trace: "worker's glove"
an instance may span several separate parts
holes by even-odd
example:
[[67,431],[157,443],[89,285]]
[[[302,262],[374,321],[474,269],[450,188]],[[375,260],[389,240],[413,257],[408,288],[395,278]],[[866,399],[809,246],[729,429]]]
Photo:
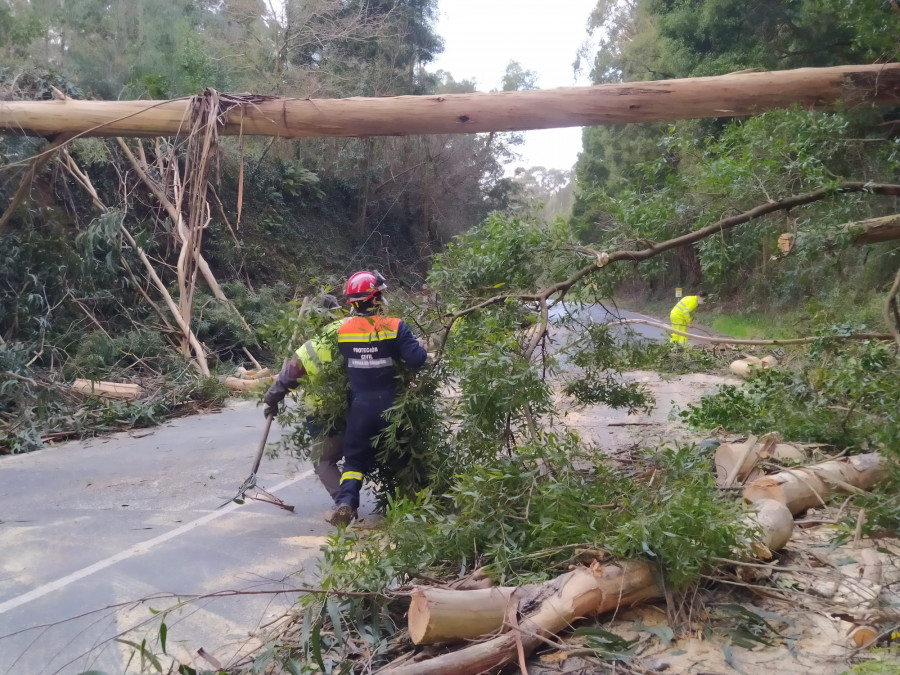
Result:
[[279,405],[278,401],[273,403],[266,403],[264,407],[264,414],[265,418],[273,417],[277,417],[279,413]]

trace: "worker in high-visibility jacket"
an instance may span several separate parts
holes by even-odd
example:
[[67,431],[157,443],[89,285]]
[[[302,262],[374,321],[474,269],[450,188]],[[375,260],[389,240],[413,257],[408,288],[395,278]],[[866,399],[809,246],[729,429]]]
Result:
[[[701,291],[694,295],[684,297],[670,310],[671,329],[686,332],[698,307],[704,303],[705,299],[708,295],[706,291]],[[686,345],[688,342],[688,337],[672,333],[670,340],[671,343]]]
[[345,295],[354,312],[338,329],[338,347],[346,365],[351,395],[343,450],[344,462],[335,509],[329,522],[335,525],[349,524],[357,515],[364,475],[375,462],[374,438],[388,425],[384,414],[395,402],[399,384],[397,366],[401,362],[411,368],[420,368],[428,360],[423,340],[416,338],[404,320],[383,315],[382,293],[386,288],[386,280],[377,272],[361,271],[351,275],[346,284]]
[[[337,329],[348,317],[342,317],[323,326],[314,337],[302,344],[285,364],[264,397],[264,414],[267,418],[278,414],[279,406],[289,391],[296,389],[304,377],[309,382],[320,375],[324,364],[330,363],[340,356],[337,347]],[[316,475],[334,500],[339,490],[341,473],[337,465],[342,456],[344,435],[344,420],[337,420],[327,429],[318,414],[322,403],[314,394],[307,392],[302,399],[307,412],[306,425],[311,438],[310,457],[313,462]],[[320,297],[321,307],[335,316],[341,306],[333,295],[324,295]]]

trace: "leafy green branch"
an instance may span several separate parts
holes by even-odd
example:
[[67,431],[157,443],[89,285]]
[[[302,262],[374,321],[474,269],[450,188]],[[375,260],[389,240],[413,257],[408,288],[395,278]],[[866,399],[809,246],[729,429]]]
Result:
[[623,261],[642,262],[671,250],[694,244],[715,235],[779,211],[786,211],[831,197],[852,193],[862,193],[895,196],[900,196],[900,184],[878,183],[854,181],[842,181],[813,191],[764,203],[738,214],[724,218],[697,230],[657,243],[651,243],[643,249],[601,252],[588,248],[583,250],[595,258],[595,263],[582,267],[565,279],[548,285],[534,293],[511,293],[495,295],[450,314],[442,324],[443,342],[447,339],[456,321],[466,316],[496,304],[513,301],[538,303],[541,309],[542,320],[527,353],[529,357],[547,328],[547,310],[550,299],[561,300],[578,282],[610,264]]

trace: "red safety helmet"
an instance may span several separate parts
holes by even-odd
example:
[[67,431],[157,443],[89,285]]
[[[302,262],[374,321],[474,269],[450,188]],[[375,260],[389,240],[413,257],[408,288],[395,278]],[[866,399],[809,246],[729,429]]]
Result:
[[345,289],[345,294],[348,302],[355,303],[368,301],[386,289],[386,281],[382,275],[377,271],[372,272],[366,271],[360,271],[353,274],[347,281]]

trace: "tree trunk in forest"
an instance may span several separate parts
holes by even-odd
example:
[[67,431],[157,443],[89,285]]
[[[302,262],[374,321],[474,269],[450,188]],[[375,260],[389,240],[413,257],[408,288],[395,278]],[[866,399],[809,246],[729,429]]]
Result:
[[[542,638],[554,635],[569,626],[577,619],[633,605],[643,601],[663,597],[649,564],[635,561],[625,561],[620,563],[576,569],[542,585],[513,590],[510,599],[505,598],[503,592],[497,592],[493,597],[496,612],[509,616],[506,607],[510,604],[523,614],[517,621],[518,626],[496,637],[460,650],[423,661],[386,667],[382,672],[394,675],[424,675],[452,673],[459,675],[473,675],[495,669],[513,660],[520,648],[526,656],[543,643]],[[409,615],[411,635],[445,634],[441,629],[428,630],[412,623],[424,620],[439,624],[447,618],[459,626],[458,620],[467,607],[472,593],[479,594],[479,608],[485,611],[483,590],[440,592],[441,602],[429,602],[429,596],[435,589],[419,589],[413,597],[413,603]],[[446,593],[456,594],[456,602],[448,603]]]
[[[244,95],[221,95],[221,107],[225,122],[218,130],[221,135],[264,135],[290,137],[339,136],[348,137],[489,132],[677,120],[682,119],[744,116],[796,104],[805,108],[828,109],[865,104],[890,105],[900,104],[900,64],[873,64],[733,74],[709,77],[539,90],[394,97],[306,100]],[[68,99],[60,101],[10,102],[0,103],[0,128],[8,133],[47,136],[71,131],[85,136],[150,136],[186,133],[190,116],[190,98],[166,101],[85,101]]]
[[853,235],[853,244],[858,245],[867,245],[900,239],[900,213],[886,216],[848,223],[843,226],[845,230]]
[[773,499],[786,505],[794,516],[812,507],[822,506],[830,495],[868,490],[888,475],[886,461],[876,452],[828,461],[820,464],[791,469],[757,479],[745,488],[743,495],[745,503],[755,503],[764,499]]

